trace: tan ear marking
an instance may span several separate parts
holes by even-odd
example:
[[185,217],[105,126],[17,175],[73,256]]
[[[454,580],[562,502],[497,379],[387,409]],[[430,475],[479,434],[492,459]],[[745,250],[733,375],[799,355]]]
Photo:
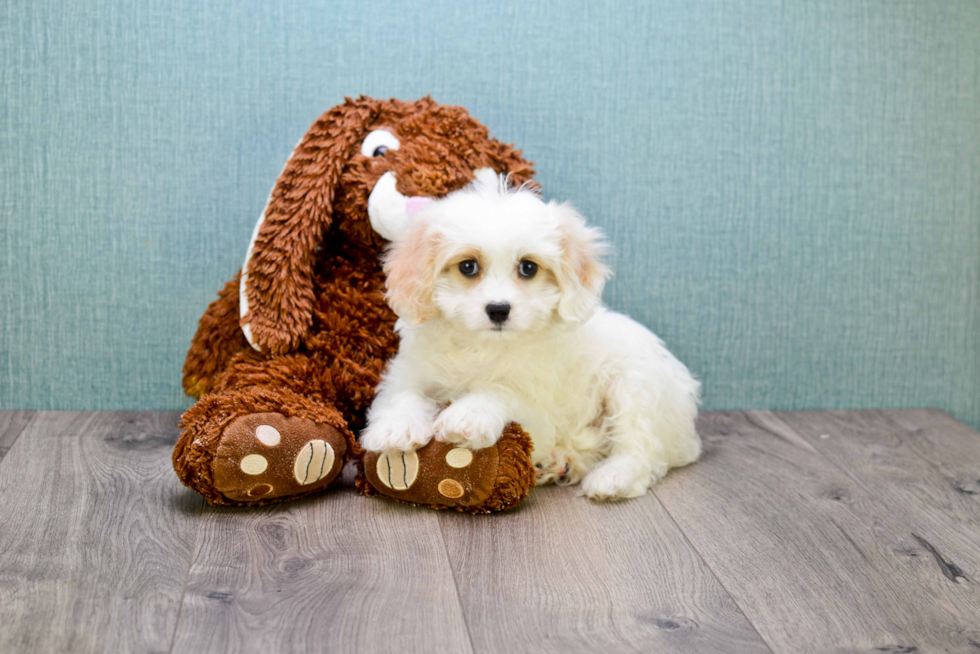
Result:
[[387,289],[386,297],[390,305],[397,315],[412,324],[419,324],[431,317],[434,312],[433,297],[433,287],[435,280],[434,261],[439,241],[438,237],[426,223],[420,221],[409,230],[405,237],[390,245],[383,262]]
[[559,281],[562,293],[558,311],[563,319],[575,322],[587,320],[601,302],[601,293],[606,280],[611,273],[601,260],[608,248],[600,230],[586,226],[584,218],[570,205],[551,202],[549,206],[557,213],[561,234],[562,259]]

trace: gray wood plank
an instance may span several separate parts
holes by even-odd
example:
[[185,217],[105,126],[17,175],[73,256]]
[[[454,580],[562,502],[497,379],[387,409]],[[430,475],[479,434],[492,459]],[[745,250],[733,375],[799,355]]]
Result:
[[980,433],[938,409],[906,409],[886,411],[887,418],[909,431],[911,437],[905,439],[906,444],[921,457],[935,466],[950,486],[967,501],[980,503],[980,466],[977,461],[980,456]]
[[493,516],[472,516],[446,512],[439,517],[475,652],[684,652],[768,652],[767,647],[652,494],[620,504],[596,504],[577,496],[573,488],[547,487],[534,490],[522,506],[510,513]]
[[36,414],[0,467],[0,652],[160,652],[170,647],[202,503],[201,499],[181,491],[170,464],[170,452],[177,435],[177,412],[113,413],[49,412]]
[[2,460],[31,419],[35,412],[31,411],[0,411],[0,460]]
[[284,651],[321,652],[471,652],[469,641],[435,513],[379,499],[361,497],[351,486],[351,467],[344,472],[347,486],[293,502],[255,508],[207,508],[191,568],[173,652],[267,652]]
[[771,427],[753,416],[735,412],[704,413],[698,424],[707,449],[702,462],[671,474],[654,489],[659,499],[774,651],[960,651],[970,648],[976,623],[963,608],[963,598],[976,588],[951,583],[936,572],[932,558],[906,554],[922,547],[911,534],[910,527],[794,430]]
[[[972,442],[935,444],[931,447],[919,433],[913,434],[895,422],[901,418],[890,411],[816,411],[753,415],[773,429],[792,429],[863,486],[893,515],[901,518],[918,545],[898,553],[902,556],[923,557],[936,561],[934,569],[938,582],[958,584],[959,607],[965,617],[980,626],[980,589],[974,585],[980,581],[980,496],[971,494],[961,475],[947,476],[926,458],[949,459],[947,463],[980,478],[980,434],[973,432]],[[947,442],[947,432],[936,418],[929,416],[922,426]]]

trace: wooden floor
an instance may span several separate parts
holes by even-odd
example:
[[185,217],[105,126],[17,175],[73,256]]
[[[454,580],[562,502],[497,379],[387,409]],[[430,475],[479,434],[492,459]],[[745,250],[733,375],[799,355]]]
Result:
[[357,495],[346,478],[347,487],[301,501],[256,509],[212,508],[178,483],[170,464],[178,413],[0,412],[0,653],[15,652],[524,652],[946,652],[980,651],[980,434],[936,410],[889,411],[704,413],[699,425],[706,447],[702,462],[670,474],[646,497],[618,504],[594,505],[568,488],[540,488],[514,513],[477,517],[418,509]]

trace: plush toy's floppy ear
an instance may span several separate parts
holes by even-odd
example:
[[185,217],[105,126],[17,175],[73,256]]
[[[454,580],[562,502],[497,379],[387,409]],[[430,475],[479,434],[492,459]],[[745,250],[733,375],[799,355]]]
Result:
[[562,255],[558,282],[561,292],[557,313],[564,320],[570,322],[585,322],[600,305],[603,287],[611,272],[601,261],[608,248],[599,229],[587,226],[581,215],[570,205],[551,202],[548,207],[557,214],[562,237]]
[[314,123],[292,153],[274,187],[264,211],[255,228],[243,266],[240,284],[240,324],[249,343],[257,350],[284,353],[298,347],[311,326],[314,300],[313,277],[316,249],[332,218],[334,198],[344,166],[357,150],[359,142],[375,113],[370,102],[347,99],[345,103],[327,111]]
[[422,218],[416,222],[403,237],[393,242],[385,254],[383,262],[387,289],[386,298],[396,314],[410,324],[419,324],[431,317],[434,311],[433,298],[435,275],[435,259],[439,241],[438,233]]

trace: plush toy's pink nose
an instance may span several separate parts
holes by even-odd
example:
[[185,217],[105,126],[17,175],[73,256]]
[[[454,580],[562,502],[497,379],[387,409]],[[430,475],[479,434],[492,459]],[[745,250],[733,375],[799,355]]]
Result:
[[416,213],[432,202],[432,199],[428,197],[416,196],[412,196],[407,199],[406,208],[406,212],[410,217]]

